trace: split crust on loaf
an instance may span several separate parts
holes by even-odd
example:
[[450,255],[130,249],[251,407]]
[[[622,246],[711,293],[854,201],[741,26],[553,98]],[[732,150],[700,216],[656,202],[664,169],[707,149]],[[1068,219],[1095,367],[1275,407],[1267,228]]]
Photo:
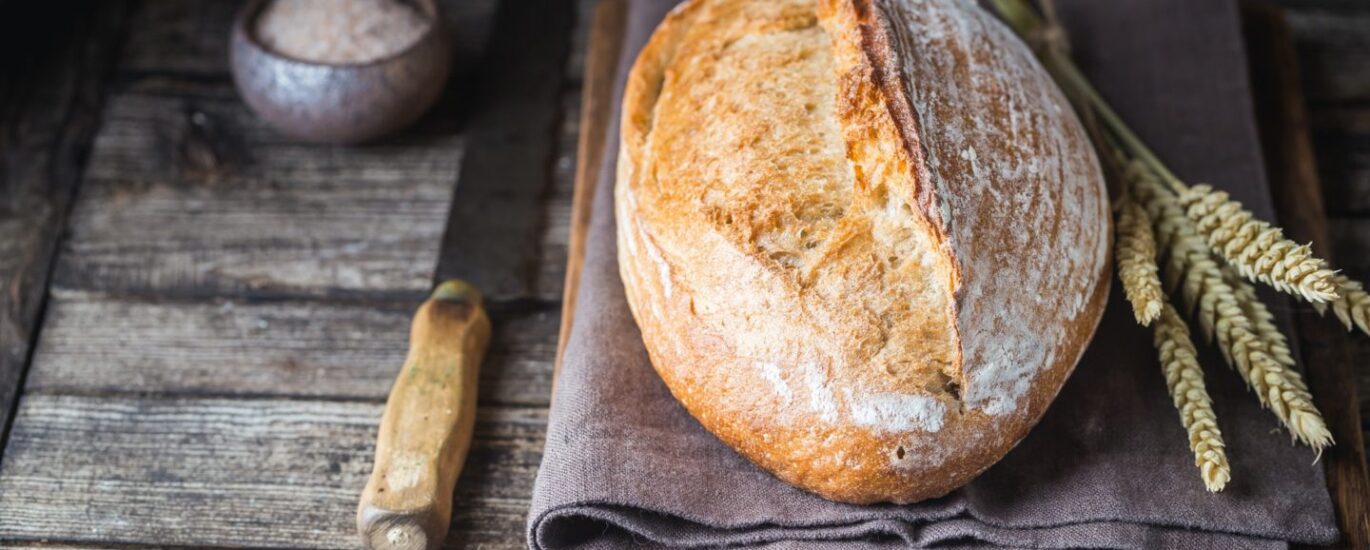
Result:
[[620,269],[627,297],[656,370],[679,401],[710,431],[758,465],[793,485],[847,502],[909,502],[939,496],[965,483],[1001,458],[1035,424],[1070,372],[1097,324],[1107,292],[1108,204],[1096,158],[1067,103],[1023,45],[972,2],[957,0],[692,0],[669,14],[636,60],[625,89],[616,199]]

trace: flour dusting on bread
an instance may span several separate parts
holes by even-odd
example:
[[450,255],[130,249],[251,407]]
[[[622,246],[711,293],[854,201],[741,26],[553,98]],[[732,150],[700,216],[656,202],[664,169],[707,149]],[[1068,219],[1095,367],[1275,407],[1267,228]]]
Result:
[[915,394],[881,393],[867,395],[858,399],[853,399],[851,390],[847,390],[846,394],[851,407],[851,418],[857,424],[891,432],[925,431],[936,432],[941,429],[946,410],[944,403],[930,396]]
[[758,465],[791,483],[837,500],[908,502],[945,494],[993,464],[1034,425],[1071,370],[1099,318],[1106,289],[1107,211],[1099,169],[1079,123],[1028,51],[971,1],[950,0],[691,0],[670,13],[639,56],[625,90],[616,198],[620,275],[653,365],[676,399],[710,431]]
[[[1098,191],[1099,169],[1079,124],[1069,114],[1068,103],[1026,47],[989,14],[968,0],[924,0],[918,3],[884,0],[878,2],[918,128],[924,156],[940,160],[928,171],[939,199],[954,216],[945,219],[947,246],[956,251],[961,283],[957,304],[966,376],[965,406],[996,416],[1016,413],[1038,374],[1056,362],[1055,352],[1069,336],[1067,323],[1043,322],[1043,312],[1074,319],[1083,309],[1106,262],[1107,197]],[[1064,185],[1060,182],[1083,182],[1087,186]]]

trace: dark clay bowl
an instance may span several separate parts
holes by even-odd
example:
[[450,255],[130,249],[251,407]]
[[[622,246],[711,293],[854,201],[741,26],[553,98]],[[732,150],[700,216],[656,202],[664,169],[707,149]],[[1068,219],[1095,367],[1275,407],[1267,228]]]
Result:
[[270,51],[259,42],[254,35],[254,20],[268,0],[252,0],[240,11],[233,26],[230,49],[230,62],[235,83],[240,94],[259,116],[284,133],[311,141],[334,143],[356,143],[380,137],[411,124],[435,102],[447,80],[451,62],[451,50],[436,3],[432,0],[420,0],[414,3],[431,21],[423,36],[407,48],[378,60],[355,64],[338,64],[303,61]]

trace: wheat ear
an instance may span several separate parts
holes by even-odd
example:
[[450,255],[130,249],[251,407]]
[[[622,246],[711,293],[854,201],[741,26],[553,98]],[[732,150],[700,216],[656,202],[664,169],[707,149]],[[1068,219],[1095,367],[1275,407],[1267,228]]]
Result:
[[[1119,149],[1113,148],[1114,153],[1123,167],[1124,185],[1131,199],[1141,205],[1154,229],[1153,240],[1156,251],[1167,251],[1171,249],[1173,241],[1183,225],[1190,225],[1182,209],[1177,201],[1153,196],[1158,193],[1168,193],[1162,184],[1142,161],[1134,159],[1128,159]],[[1164,291],[1174,291],[1181,282],[1180,276],[1184,273],[1183,259],[1173,254],[1166,254],[1167,266],[1161,273],[1165,276]]]
[[1333,279],[1339,290],[1337,299],[1327,304],[1313,304],[1320,314],[1325,314],[1328,304],[1338,319],[1347,327],[1348,331],[1357,328],[1370,335],[1370,294],[1365,291],[1362,284],[1339,273]]
[[1170,227],[1167,269],[1179,271],[1166,276],[1182,280],[1180,287],[1188,309],[1196,309],[1200,325],[1208,341],[1217,338],[1218,347],[1228,364],[1234,366],[1262,404],[1273,412],[1290,431],[1291,436],[1319,451],[1332,443],[1332,438],[1300,375],[1276,359],[1268,344],[1260,335],[1233,288],[1224,278],[1222,268],[1215,262],[1203,237],[1199,235],[1192,220],[1183,219],[1176,204],[1177,198],[1163,189],[1143,183],[1138,188],[1138,194],[1151,204],[1150,209],[1167,217],[1156,221],[1156,227]]
[[1266,343],[1271,356],[1283,365],[1293,367],[1296,363],[1287,339],[1274,323],[1274,315],[1259,297],[1254,285],[1239,276],[1229,265],[1221,269],[1225,282],[1232,287],[1236,299],[1243,311],[1251,321],[1253,329],[1259,338]]
[[1168,390],[1189,438],[1189,444],[1205,485],[1210,492],[1220,492],[1230,479],[1230,469],[1221,432],[1216,423],[1216,417],[1204,382],[1202,369],[1197,360],[1197,354],[1188,329],[1181,317],[1168,303],[1163,303],[1154,328],[1154,344],[1158,352]]
[[1164,297],[1158,275],[1159,268],[1156,263],[1156,251],[1150,220],[1146,212],[1135,201],[1123,200],[1120,205],[1117,221],[1117,235],[1116,256],[1119,276],[1138,323],[1148,327],[1160,313]]
[[1319,303],[1331,301],[1337,298],[1336,286],[1333,282],[1334,271],[1327,269],[1325,261],[1313,256],[1308,245],[1299,245],[1284,237],[1280,229],[1256,218],[1237,201],[1231,200],[1226,192],[1214,190],[1210,185],[1202,184],[1192,186],[1180,194],[1179,200],[1199,232],[1206,237],[1208,246],[1246,278],[1268,284],[1281,291],[1299,296],[1310,302]]

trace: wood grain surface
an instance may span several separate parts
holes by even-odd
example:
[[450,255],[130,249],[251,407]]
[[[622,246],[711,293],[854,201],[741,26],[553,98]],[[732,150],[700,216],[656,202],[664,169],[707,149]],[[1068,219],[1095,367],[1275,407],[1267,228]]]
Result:
[[[1370,5],[1354,0],[1280,0],[1293,35],[1317,169],[1321,180],[1331,252],[1338,266],[1357,279],[1370,282]],[[1370,336],[1336,333],[1341,352],[1327,360],[1341,360],[1352,366],[1359,397],[1362,434],[1370,432],[1370,351]]]
[[58,237],[63,232],[89,144],[98,127],[107,73],[115,58],[113,53],[122,38],[127,7],[123,2],[104,2],[73,17],[51,3],[19,3],[0,18],[0,450],[10,421],[42,312]]
[[567,340],[571,332],[585,250],[585,239],[593,211],[592,204],[597,182],[602,170],[608,133],[617,129],[608,127],[614,108],[613,101],[615,76],[621,54],[624,26],[626,22],[626,0],[603,0],[596,9],[590,27],[584,70],[585,77],[581,95],[580,128],[577,150],[574,193],[569,222],[566,271],[563,289],[563,311],[558,339],[554,376],[559,369]]
[[[0,462],[0,546],[29,542],[83,546],[349,548],[357,545],[353,514],[371,459],[381,404],[402,360],[409,317],[429,287],[454,188],[473,171],[466,155],[475,137],[507,149],[542,148],[545,159],[528,168],[534,192],[514,197],[524,215],[514,218],[530,268],[520,285],[489,308],[496,328],[480,382],[480,407],[472,451],[459,484],[449,547],[518,548],[544,433],[569,227],[582,56],[572,45],[571,16],[585,17],[592,2],[581,2],[557,24],[567,28],[534,36],[507,29],[502,43],[489,40],[498,2],[454,0],[443,3],[460,42],[458,70],[440,106],[411,131],[391,140],[361,147],[328,147],[295,142],[262,125],[238,100],[223,65],[221,40],[237,2],[209,1],[195,8],[168,2],[140,2],[129,17],[141,31],[120,50],[109,93],[85,168],[67,236],[61,244],[48,312],[8,453]],[[492,47],[521,48],[541,39],[556,57],[539,68],[562,76],[531,92],[517,97],[537,103],[538,133],[503,137],[500,117],[522,116],[513,105],[497,117],[474,114],[474,82]]]
[[[439,107],[412,130],[387,142],[356,148],[311,146],[276,135],[242,107],[228,78],[223,46],[237,0],[180,2],[134,1],[126,20],[107,14],[116,4],[102,3],[90,26],[52,35],[54,63],[39,71],[60,94],[13,103],[13,88],[36,89],[37,81],[0,80],[0,161],[6,169],[0,193],[0,253],[19,242],[58,251],[50,294],[46,267],[16,275],[0,254],[1,305],[22,339],[0,331],[0,352],[35,342],[24,392],[0,468],[0,546],[55,548],[356,548],[352,513],[368,470],[383,399],[404,352],[409,316],[428,290],[453,186],[459,184],[478,117],[469,106],[501,1],[447,0],[441,3],[459,44],[457,71]],[[480,404],[472,451],[458,486],[449,548],[522,548],[528,501],[541,457],[569,249],[577,246],[571,223],[587,213],[572,209],[577,179],[598,170],[577,158],[577,142],[612,129],[594,124],[609,105],[601,80],[613,63],[600,29],[613,29],[614,13],[593,17],[596,0],[577,0],[573,27],[553,52],[563,65],[554,90],[538,90],[539,112],[552,114],[545,134],[527,136],[546,151],[538,165],[547,182],[525,207],[538,244],[520,288],[490,311],[496,329],[480,383]],[[1360,279],[1370,278],[1370,7],[1358,0],[1281,0],[1292,28],[1333,251],[1340,265]],[[1352,365],[1360,381],[1363,420],[1370,391],[1370,337],[1315,330],[1333,344],[1324,349],[1300,339],[1311,359]],[[50,189],[48,181],[65,185],[71,223],[32,224],[37,209],[17,189]],[[0,353],[0,396],[14,387]],[[9,184],[17,167],[38,186]],[[106,78],[89,71],[103,63],[115,65]],[[1307,327],[1336,328],[1314,316]],[[33,329],[46,300],[41,332]]]
[[[158,300],[108,296],[100,293],[59,290],[52,297],[27,386],[28,393],[101,394],[116,392],[186,395],[287,397],[383,401],[404,357],[409,320],[417,304],[410,302],[312,300],[250,301],[228,298],[202,301]],[[503,309],[491,311],[500,329],[492,340],[481,375],[482,402],[494,405],[543,406],[548,400],[551,373],[546,367],[553,359],[558,317],[556,310],[526,311]]]
[[[0,540],[54,540],[97,544],[157,544],[201,547],[356,548],[354,519],[357,497],[369,473],[381,403],[372,402],[265,399],[166,398],[130,396],[31,395],[22,402],[0,478]],[[452,541],[516,547],[544,435],[545,411],[523,407],[480,407],[472,452],[458,487]]]
[[[1321,186],[1312,147],[1293,37],[1281,11],[1267,4],[1246,0],[1242,10],[1248,45],[1248,57],[1263,151],[1280,222],[1291,237],[1300,242],[1312,242],[1317,254],[1338,265],[1329,243]],[[1367,476],[1365,444],[1363,437],[1357,388],[1353,381],[1356,368],[1350,342],[1363,334],[1345,334],[1333,319],[1321,319],[1306,308],[1296,309],[1297,337],[1311,391],[1337,443],[1322,455],[1342,537],[1342,548],[1370,548],[1370,480]]]

